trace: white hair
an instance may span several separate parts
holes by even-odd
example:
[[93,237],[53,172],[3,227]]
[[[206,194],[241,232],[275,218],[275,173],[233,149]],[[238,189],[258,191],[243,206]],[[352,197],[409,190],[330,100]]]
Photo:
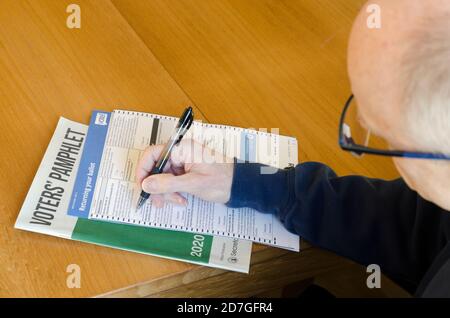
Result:
[[414,139],[418,146],[424,151],[431,151],[450,154],[450,18],[447,14],[442,17],[427,19],[423,25],[410,37],[414,38],[408,46],[404,57],[403,72],[405,86],[403,99],[406,115],[405,123],[407,131]]

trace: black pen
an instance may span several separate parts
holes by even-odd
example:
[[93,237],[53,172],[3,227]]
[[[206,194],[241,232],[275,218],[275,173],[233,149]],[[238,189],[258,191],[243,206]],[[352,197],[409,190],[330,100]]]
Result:
[[[162,173],[165,166],[170,157],[171,152],[174,146],[178,144],[182,139],[190,127],[193,121],[194,117],[192,106],[185,109],[175,128],[175,131],[173,135],[165,146],[158,160],[149,175],[158,174]],[[142,206],[150,196],[150,194],[142,190],[137,204],[137,209],[140,209]]]

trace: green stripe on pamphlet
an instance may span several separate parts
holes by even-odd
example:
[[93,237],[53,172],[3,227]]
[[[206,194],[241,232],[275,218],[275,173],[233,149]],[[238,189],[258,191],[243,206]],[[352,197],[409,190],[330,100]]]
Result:
[[209,264],[209,260],[213,238],[213,236],[196,234],[192,233],[167,230],[131,225],[98,221],[88,219],[78,218],[77,222],[72,234],[72,239],[87,242],[150,254]]

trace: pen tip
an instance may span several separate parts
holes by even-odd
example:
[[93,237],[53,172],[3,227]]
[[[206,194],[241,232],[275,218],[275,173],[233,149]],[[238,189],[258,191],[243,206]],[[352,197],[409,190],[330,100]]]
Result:
[[145,201],[141,196],[138,201],[136,209],[139,210],[143,205]]

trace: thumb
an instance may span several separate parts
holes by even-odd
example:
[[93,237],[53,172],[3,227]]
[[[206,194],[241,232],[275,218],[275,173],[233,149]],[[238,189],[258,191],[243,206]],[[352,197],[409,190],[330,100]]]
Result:
[[189,173],[177,176],[169,173],[164,173],[162,174],[152,175],[143,180],[142,184],[142,188],[145,192],[153,194],[160,194],[178,192],[183,192],[192,193],[192,191],[195,187],[198,182],[199,176],[193,173]]

